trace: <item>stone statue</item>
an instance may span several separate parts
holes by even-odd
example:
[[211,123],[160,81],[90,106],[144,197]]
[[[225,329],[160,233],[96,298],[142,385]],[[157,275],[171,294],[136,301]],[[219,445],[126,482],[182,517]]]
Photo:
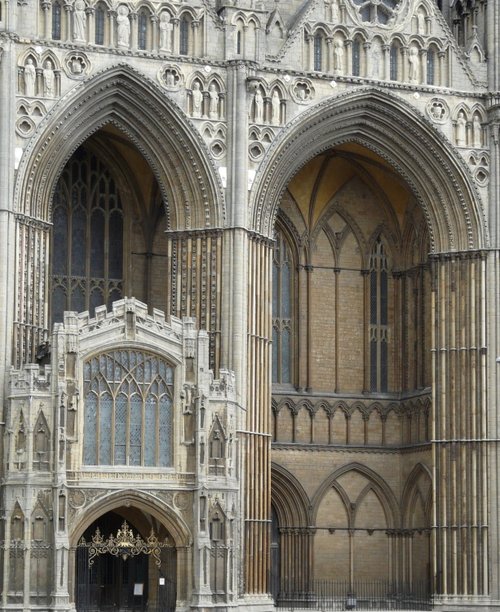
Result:
[[176,87],[175,86],[175,78],[174,73],[170,70],[166,72],[166,86],[170,88]]
[[167,11],[163,11],[160,16],[160,21],[159,25],[160,31],[160,50],[170,52],[171,50],[171,37],[172,25],[170,21],[170,15]]
[[464,112],[460,111],[457,119],[456,132],[456,142],[457,146],[466,146],[466,120]]
[[76,0],[74,5],[73,22],[73,40],[78,41],[85,42],[86,38],[86,17],[85,10],[86,6],[84,0]]
[[281,102],[278,91],[275,89],[273,92],[271,99],[271,125],[280,125],[281,121]]
[[380,69],[381,51],[381,47],[379,42],[376,39],[371,46],[371,76],[376,79],[380,78]]
[[209,119],[219,119],[219,95],[216,87],[213,82],[209,87]]
[[255,123],[262,123],[263,121],[264,100],[259,86],[256,90],[254,98],[254,119]]
[[419,77],[419,60],[418,49],[415,47],[410,47],[409,52],[409,58],[408,56],[410,66],[409,67],[409,81],[412,83],[418,83]]
[[79,58],[72,58],[71,63],[71,70],[72,74],[77,75],[78,75],[82,74],[83,70],[82,60]]
[[474,115],[473,122],[473,146],[477,148],[482,148],[482,126],[478,115]]
[[423,35],[427,34],[426,33],[426,23],[425,14],[421,11],[420,10],[417,14],[417,30],[418,34]]
[[334,42],[334,68],[335,74],[339,75],[343,75],[344,65],[344,45],[343,40],[337,38]]
[[55,79],[52,62],[50,60],[46,60],[43,72],[44,94],[45,96],[52,97],[55,95]]
[[130,41],[130,23],[128,15],[129,13],[128,8],[124,5],[120,5],[118,9],[117,20],[117,43],[119,47],[129,47]]
[[203,94],[200,88],[200,83],[196,80],[193,85],[192,94],[192,117],[201,117],[202,113],[203,98]]
[[24,68],[24,92],[26,96],[34,96],[35,94],[36,70],[32,59],[28,57],[26,64]]

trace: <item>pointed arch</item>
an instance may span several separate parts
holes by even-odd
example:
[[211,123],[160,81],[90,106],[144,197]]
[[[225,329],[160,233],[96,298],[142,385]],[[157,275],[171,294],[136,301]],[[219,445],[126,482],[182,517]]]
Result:
[[50,221],[51,211],[50,202],[56,180],[65,163],[82,142],[106,124],[113,124],[130,138],[149,163],[171,212],[171,229],[221,227],[224,217],[224,208],[221,182],[202,139],[178,106],[162,93],[161,88],[128,65],[121,64],[97,74],[89,81],[76,87],[68,99],[61,100],[42,121],[21,160],[16,187],[16,208],[19,213],[45,221]]
[[394,95],[374,88],[363,88],[353,93],[339,94],[319,103],[294,119],[270,147],[255,179],[251,195],[253,229],[265,235],[270,235],[281,196],[292,177],[310,160],[319,154],[343,143],[355,142],[371,150],[387,161],[405,181],[422,208],[430,235],[432,252],[443,252],[487,247],[488,241],[486,221],[480,198],[467,165],[454,148],[430,122],[410,104]]

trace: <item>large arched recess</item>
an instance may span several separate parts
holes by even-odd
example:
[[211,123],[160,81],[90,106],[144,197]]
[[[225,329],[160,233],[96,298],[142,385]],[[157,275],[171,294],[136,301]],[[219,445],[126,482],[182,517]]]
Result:
[[443,135],[417,110],[398,96],[375,88],[362,88],[356,91],[328,98],[295,118],[272,145],[257,174],[251,196],[251,228],[264,236],[272,236],[274,222],[280,198],[290,180],[305,164],[319,154],[338,145],[351,142],[357,143],[371,150],[387,161],[406,182],[422,207],[428,226],[432,252],[436,253],[485,248],[488,243],[486,223],[479,196],[465,162]]
[[52,194],[58,177],[70,155],[91,135],[107,124],[113,124],[133,142],[151,166],[168,205],[168,226],[174,230],[223,227],[224,207],[222,185],[203,140],[181,109],[152,81],[126,64],[120,64],[103,71],[77,86],[61,99],[44,119],[23,154],[18,173],[15,202],[17,212],[38,220],[50,222]]

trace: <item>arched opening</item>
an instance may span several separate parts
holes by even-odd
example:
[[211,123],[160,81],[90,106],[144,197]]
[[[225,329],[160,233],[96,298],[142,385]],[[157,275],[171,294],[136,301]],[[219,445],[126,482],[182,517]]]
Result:
[[105,305],[110,309],[112,302],[131,294],[151,306],[167,310],[165,285],[158,280],[165,275],[166,247],[163,233],[166,228],[165,207],[158,183],[149,165],[134,145],[121,131],[109,124],[90,138],[76,150],[67,162],[56,184],[51,206],[53,227],[51,239],[51,322],[61,322],[64,311],[88,312],[94,317],[96,307]]
[[76,544],[75,551],[75,565],[74,600],[78,612],[97,610],[163,610],[167,612],[175,610],[176,594],[177,555],[173,539],[164,526],[152,516],[133,507],[122,506],[106,513],[99,517],[88,526]]

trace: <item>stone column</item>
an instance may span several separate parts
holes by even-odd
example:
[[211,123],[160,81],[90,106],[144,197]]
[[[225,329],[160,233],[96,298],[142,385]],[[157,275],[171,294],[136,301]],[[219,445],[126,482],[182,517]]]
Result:
[[487,428],[486,375],[486,257],[482,252],[472,251],[459,254],[440,254],[432,259],[432,318],[433,418],[431,439],[433,459],[433,514],[432,553],[434,593],[445,602],[462,595],[488,595],[488,513],[486,481],[488,448]]

